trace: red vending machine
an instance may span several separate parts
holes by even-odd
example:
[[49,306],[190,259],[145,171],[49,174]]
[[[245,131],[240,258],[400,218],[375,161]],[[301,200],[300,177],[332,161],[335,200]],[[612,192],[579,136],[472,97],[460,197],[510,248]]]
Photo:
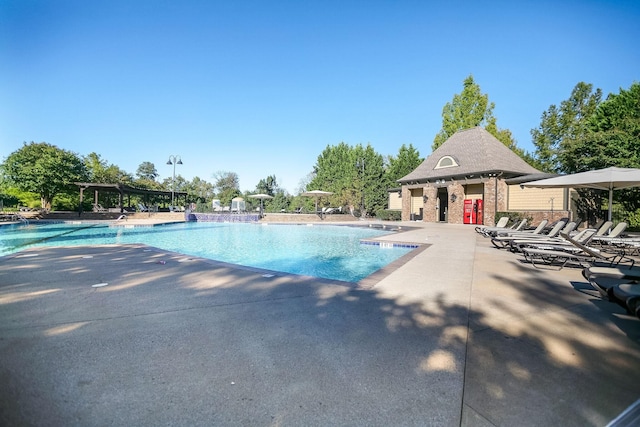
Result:
[[472,224],[472,216],[474,216],[474,204],[472,199],[465,199],[464,202],[464,206],[463,223],[466,224]]
[[483,223],[483,200],[481,199],[476,199],[475,202],[474,206],[475,216],[475,224],[479,224],[482,225]]
[[463,224],[483,224],[483,199],[464,199],[464,205]]

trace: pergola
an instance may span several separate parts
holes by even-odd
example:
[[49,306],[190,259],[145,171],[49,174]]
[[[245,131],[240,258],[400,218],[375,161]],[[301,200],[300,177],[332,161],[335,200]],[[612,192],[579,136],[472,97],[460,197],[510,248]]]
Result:
[[[147,205],[149,196],[159,196],[166,197],[171,201],[172,191],[166,191],[143,189],[137,188],[122,184],[90,183],[81,183],[77,182],[73,184],[78,185],[80,192],[80,196],[79,209],[82,213],[82,205],[84,198],[84,191],[94,191],[94,204],[98,204],[98,196],[100,192],[113,193],[119,193],[118,204],[121,213],[124,211],[124,206],[123,202],[126,195],[127,199],[127,204],[131,205],[130,197],[132,194],[141,195]],[[184,197],[186,202],[187,192],[173,192],[176,197]]]

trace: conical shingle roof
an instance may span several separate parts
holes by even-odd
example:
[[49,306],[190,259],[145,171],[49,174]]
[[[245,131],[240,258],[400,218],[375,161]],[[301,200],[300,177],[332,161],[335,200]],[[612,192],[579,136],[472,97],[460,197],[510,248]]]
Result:
[[[413,171],[397,181],[401,183],[433,181],[437,179],[453,177],[477,176],[490,173],[502,173],[503,178],[508,178],[523,175],[542,173],[530,165],[491,134],[481,127],[469,129],[457,132],[448,139],[429,156]],[[445,157],[451,160],[440,161]]]

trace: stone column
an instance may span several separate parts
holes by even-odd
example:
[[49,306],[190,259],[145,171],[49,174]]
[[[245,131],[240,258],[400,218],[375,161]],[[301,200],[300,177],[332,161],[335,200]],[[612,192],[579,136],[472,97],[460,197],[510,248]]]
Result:
[[402,185],[402,210],[401,217],[402,221],[411,221],[411,192],[407,185]]
[[483,224],[487,226],[495,226],[496,200],[496,178],[490,178],[484,183],[483,206]]
[[447,217],[448,223],[457,224],[463,224],[464,206],[464,188],[462,184],[455,182],[451,184],[447,187],[449,201],[448,202],[448,215]]
[[426,200],[423,205],[423,222],[436,222],[437,191],[436,187],[429,186],[423,187],[423,200],[426,195]]

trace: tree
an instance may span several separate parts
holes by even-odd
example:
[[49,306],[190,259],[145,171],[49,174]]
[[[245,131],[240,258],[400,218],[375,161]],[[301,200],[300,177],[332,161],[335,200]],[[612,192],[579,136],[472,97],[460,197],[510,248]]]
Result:
[[271,196],[275,195],[279,188],[275,175],[270,175],[265,178],[260,180],[256,187],[256,193],[261,194],[266,194]]
[[163,185],[155,180],[159,175],[153,163],[145,161],[138,166],[136,173],[137,178],[134,183],[136,187],[144,189],[160,190],[164,189]]
[[384,174],[384,166],[383,157],[374,150],[369,143],[365,148],[360,143],[357,147],[352,147],[343,142],[335,146],[328,146],[319,157],[314,168],[314,176],[307,185],[306,190],[323,190],[335,193],[327,199],[331,205],[349,207],[361,213],[373,213],[384,207],[386,199],[386,182]]
[[600,89],[593,90],[593,85],[581,82],[574,87],[569,98],[561,102],[559,107],[552,105],[542,114],[540,126],[531,130],[532,139],[535,147],[534,156],[536,160],[535,166],[544,171],[554,173],[571,173],[579,171],[575,161],[578,159],[573,159],[566,150],[576,141],[584,140],[588,129],[589,120],[600,103],[602,93]]
[[85,181],[87,177],[87,171],[81,159],[75,154],[45,142],[37,143],[33,142],[29,143],[24,142],[23,147],[10,154],[5,161],[3,167],[6,176],[18,189],[39,194],[41,201],[41,208],[50,209],[54,198],[59,194],[75,192],[74,182]]
[[191,182],[185,182],[183,186],[177,187],[182,191],[187,192],[189,200],[197,200],[200,202],[204,202],[212,200],[214,197],[214,185],[196,176],[192,180]]
[[[619,94],[610,94],[607,99],[598,105],[590,116],[585,118],[584,131],[580,138],[570,139],[562,145],[563,150],[559,156],[563,164],[563,169],[572,172],[578,172],[609,167],[613,166],[631,168],[640,168],[640,83],[634,83],[628,90],[620,89]],[[621,203],[627,211],[637,211],[640,207],[640,192],[636,189],[630,189],[615,192],[615,199]]]
[[454,95],[453,100],[444,106],[442,116],[443,119],[442,128],[435,137],[432,146],[432,150],[436,149],[450,137],[458,131],[473,128],[478,126],[482,126],[504,144],[518,154],[523,156],[523,151],[518,149],[510,131],[498,129],[497,120],[493,115],[494,103],[489,101],[488,95],[482,93],[479,85],[475,83],[472,74],[463,81],[463,89],[461,93]]
[[94,152],[93,152],[83,158],[83,161],[87,170],[89,182],[97,183],[124,184],[133,182],[133,176],[113,164],[109,165],[107,161],[102,159],[100,155]]
[[407,175],[420,165],[424,159],[421,158],[418,150],[414,148],[410,143],[408,147],[404,144],[400,147],[397,157],[389,156],[388,165],[386,169],[386,173],[387,181],[390,186],[397,185],[397,180],[398,180]]
[[219,171],[214,174],[215,181],[214,186],[218,197],[223,205],[230,205],[232,199],[241,195],[239,187],[239,176],[234,172]]
[[278,212],[289,209],[292,199],[290,195],[282,189],[278,189],[275,193],[273,199],[269,200],[265,200],[265,211],[272,212]]
[[170,191],[179,192],[185,191],[186,185],[187,187],[188,182],[185,178],[178,174],[173,179],[173,176],[165,178],[161,183],[162,190]]
[[620,94],[610,94],[607,99],[598,105],[590,116],[586,118],[586,131],[582,137],[571,140],[569,144],[564,144],[562,158],[566,169],[577,172],[614,166],[635,168],[640,167],[640,83],[635,83],[627,90],[620,89]]
[[138,166],[136,173],[138,179],[144,180],[155,181],[159,175],[154,164],[150,162],[146,161]]
[[374,150],[369,143],[365,148],[360,143],[355,149],[356,165],[361,194],[360,215],[365,216],[376,213],[379,209],[384,209],[387,201],[387,182],[385,178],[384,165],[383,157]]
[[343,142],[335,146],[327,146],[318,157],[316,165],[314,165],[313,178],[308,183],[305,190],[318,190],[329,191],[335,193],[328,199],[332,205],[356,206],[359,205],[355,185],[357,178],[357,173],[356,158],[352,148],[347,144]]

